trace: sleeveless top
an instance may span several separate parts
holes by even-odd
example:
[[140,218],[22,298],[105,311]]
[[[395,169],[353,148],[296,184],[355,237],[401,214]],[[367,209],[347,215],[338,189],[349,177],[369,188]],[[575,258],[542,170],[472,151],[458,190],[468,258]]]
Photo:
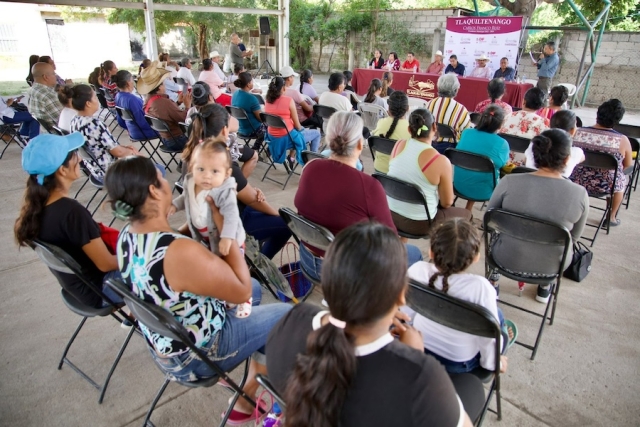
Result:
[[[168,311],[185,327],[196,346],[202,348],[222,329],[226,314],[223,302],[215,298],[197,295],[187,292],[177,292],[172,289],[165,278],[163,264],[167,249],[174,240],[187,237],[175,233],[157,232],[145,234],[130,234],[128,225],[121,231],[118,241],[117,256],[123,280],[140,299],[163,308]],[[151,331],[140,323],[141,329],[149,345],[154,348],[158,355],[165,357],[173,357],[190,351],[188,346],[174,340]]]
[[[437,153],[423,168],[419,164],[419,156],[426,150],[436,150],[431,146],[411,138],[406,143],[402,152],[390,161],[388,175],[416,185],[420,188],[427,202],[427,205],[431,219],[435,217],[439,201],[438,186],[430,183],[424,175],[424,171],[440,156]],[[427,220],[426,213],[423,206],[400,201],[387,197],[390,210],[409,219],[420,221]]]
[[[276,115],[282,118],[288,130],[291,132],[294,126],[291,116],[290,105],[292,98],[282,95],[272,103],[267,102],[265,105],[265,113]],[[279,128],[268,127],[268,133],[273,136],[278,137],[282,137],[287,135],[287,131]]]

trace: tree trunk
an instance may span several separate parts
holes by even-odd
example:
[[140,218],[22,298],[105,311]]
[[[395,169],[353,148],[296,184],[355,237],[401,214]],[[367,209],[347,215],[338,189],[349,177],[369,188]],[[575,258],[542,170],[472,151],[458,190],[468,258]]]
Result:
[[198,49],[201,60],[209,57],[209,51],[207,41],[207,26],[204,24],[198,24]]
[[316,69],[319,70],[320,70],[320,66],[322,57],[323,43],[324,41],[322,37],[320,37],[319,42],[319,55],[317,64]]

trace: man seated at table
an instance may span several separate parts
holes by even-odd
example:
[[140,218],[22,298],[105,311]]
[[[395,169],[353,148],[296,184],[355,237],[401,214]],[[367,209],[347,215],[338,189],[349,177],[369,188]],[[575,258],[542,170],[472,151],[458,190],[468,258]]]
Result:
[[509,64],[508,58],[504,57],[500,61],[500,68],[495,71],[493,78],[502,78],[506,81],[511,81],[515,80],[515,71],[513,68],[508,66]]
[[460,76],[464,76],[465,72],[465,67],[463,64],[459,63],[456,55],[451,55],[449,60],[449,64],[446,68],[444,72],[445,74],[453,72]]
[[470,77],[482,78],[490,80],[493,78],[493,72],[491,68],[487,66],[489,59],[486,54],[482,54],[479,58],[476,59],[476,68],[471,72]]
[[413,52],[408,52],[407,56],[407,60],[403,63],[401,67],[401,71],[403,71],[418,72],[420,68],[420,64],[419,62],[414,56]]
[[442,53],[439,49],[435,54],[435,61],[430,64],[425,72],[428,73],[442,75],[444,70],[445,66],[443,62],[443,57]]

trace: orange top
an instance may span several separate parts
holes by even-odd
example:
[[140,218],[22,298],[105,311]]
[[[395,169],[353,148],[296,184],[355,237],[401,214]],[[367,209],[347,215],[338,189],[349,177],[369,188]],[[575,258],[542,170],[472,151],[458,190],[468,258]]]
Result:
[[[290,105],[292,98],[282,95],[273,103],[265,103],[265,113],[276,115],[282,118],[288,130],[290,131],[294,128],[292,117],[291,119]],[[268,127],[268,133],[275,137],[287,136],[287,132],[284,129]]]

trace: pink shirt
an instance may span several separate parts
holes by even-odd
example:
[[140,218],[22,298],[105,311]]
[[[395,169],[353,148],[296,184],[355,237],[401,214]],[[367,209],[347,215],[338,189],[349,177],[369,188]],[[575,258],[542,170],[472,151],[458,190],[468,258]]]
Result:
[[222,94],[222,89],[218,86],[224,84],[223,80],[216,74],[214,70],[205,70],[200,73],[198,80],[207,83],[210,87],[212,96],[216,99]]
[[[513,111],[511,106],[507,103],[501,100],[496,100],[496,101],[492,103],[501,106],[505,113],[505,116],[510,115]],[[482,113],[488,106],[492,104],[491,99],[487,99],[477,104],[474,112],[478,113]]]
[[[291,119],[290,104],[293,98],[283,95],[273,103],[266,102],[265,107],[265,113],[276,115],[282,118],[288,130],[290,131],[294,128],[292,117]],[[273,136],[278,137],[286,136],[287,132],[283,129],[268,127],[268,133]]]
[[426,71],[428,73],[436,74],[440,74],[443,72],[445,67],[444,63],[437,64],[436,62],[432,62],[428,67]]
[[306,102],[304,96],[297,90],[292,87],[288,87],[285,92],[285,95],[289,97],[294,101],[299,120],[302,121],[307,120],[308,116],[302,108],[300,104],[302,102]]

